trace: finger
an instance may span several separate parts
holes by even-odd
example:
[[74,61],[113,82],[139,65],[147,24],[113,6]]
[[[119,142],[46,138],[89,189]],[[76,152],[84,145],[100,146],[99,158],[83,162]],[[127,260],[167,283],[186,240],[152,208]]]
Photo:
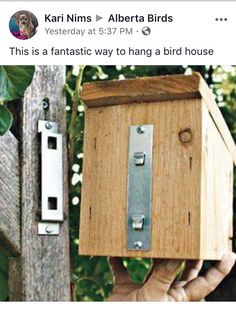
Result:
[[144,285],[149,279],[153,272],[153,269],[156,264],[156,260],[154,259],[153,258],[152,263],[150,269],[145,278],[143,282]]
[[181,277],[181,280],[186,281],[190,281],[196,278],[198,275],[202,267],[203,263],[203,261],[201,260],[188,260],[190,261],[186,261],[185,267]]
[[228,275],[232,268],[235,262],[236,256],[234,253],[229,253],[223,257],[223,259],[214,266],[207,271],[204,276],[201,276],[187,283],[184,288],[185,288],[186,295],[187,299],[192,301],[196,301],[200,300],[205,297],[215,289],[224,278]]
[[115,285],[127,283],[132,282],[131,279],[131,278],[125,267],[124,267],[122,258],[114,257],[109,257],[108,260],[112,271],[114,276],[114,281]]
[[146,299],[150,297],[151,298],[158,299],[165,296],[169,289],[176,276],[176,273],[182,263],[182,261],[178,260],[159,260],[155,266],[154,264],[153,270],[149,278],[146,283],[142,286],[141,290],[142,298]]
[[174,285],[174,287],[181,287],[185,285],[188,282],[196,278],[197,278],[198,275],[202,267],[203,263],[203,261],[201,260],[190,260],[186,261],[184,270],[180,278]]

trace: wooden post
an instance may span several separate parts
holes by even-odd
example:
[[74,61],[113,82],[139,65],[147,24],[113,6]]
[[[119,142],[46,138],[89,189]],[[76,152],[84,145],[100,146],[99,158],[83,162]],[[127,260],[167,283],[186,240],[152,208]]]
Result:
[[[18,258],[10,258],[10,300],[37,301],[70,301],[70,270],[69,247],[68,206],[68,178],[66,134],[66,102],[63,93],[63,87],[65,83],[65,66],[37,66],[32,83],[26,92],[23,100],[22,115],[22,126],[21,155],[20,159],[21,165],[21,256]],[[60,133],[63,133],[64,139],[63,144],[64,154],[64,214],[65,220],[60,226],[60,232],[59,236],[38,236],[37,232],[38,216],[38,212],[40,208],[39,155],[39,148],[37,134],[37,122],[44,119],[58,122]],[[44,98],[48,98],[50,102],[50,107],[46,112],[43,108],[42,102]]]
[[16,138],[9,132],[0,138],[0,244],[10,255],[15,256],[19,255],[20,251],[20,182],[19,175],[18,142]]

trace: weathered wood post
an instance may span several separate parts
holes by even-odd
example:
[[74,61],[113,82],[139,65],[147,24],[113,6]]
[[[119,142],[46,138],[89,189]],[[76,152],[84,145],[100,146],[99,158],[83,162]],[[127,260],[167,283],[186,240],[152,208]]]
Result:
[[20,255],[20,190],[19,167],[19,144],[17,140],[14,135],[10,132],[9,132],[0,138],[0,244],[10,255],[15,256]]
[[[22,111],[22,121],[20,149],[21,211],[21,253],[20,257],[10,258],[10,276],[9,283],[11,300],[36,301],[70,301],[70,270],[69,247],[68,206],[67,195],[68,197],[68,179],[66,133],[66,102],[63,93],[63,88],[65,81],[65,66],[37,66],[32,83],[26,92],[23,100]],[[59,126],[59,132],[63,134],[63,169],[64,199],[63,203],[64,207],[64,220],[60,225],[60,231],[58,236],[38,235],[38,227],[40,204],[40,174],[39,145],[37,133],[38,120],[45,120],[58,122]],[[45,110],[42,103],[44,98],[49,98],[49,109]]]

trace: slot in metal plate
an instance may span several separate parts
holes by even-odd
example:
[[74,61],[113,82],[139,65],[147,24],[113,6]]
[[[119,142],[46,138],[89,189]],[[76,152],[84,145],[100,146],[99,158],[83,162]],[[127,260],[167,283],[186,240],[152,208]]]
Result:
[[62,134],[58,134],[58,124],[54,122],[44,121],[38,121],[38,131],[41,135],[40,141],[41,147],[41,221],[54,221],[59,222],[63,221],[63,163],[62,140]]
[[[152,197],[152,159],[153,137],[153,125],[140,125],[138,126],[130,126],[129,131],[129,140],[128,163],[128,218],[127,222],[128,228],[128,235],[127,244],[128,250],[142,250],[147,251],[151,250],[151,219]],[[145,161],[144,165],[136,165],[135,153],[145,153]],[[143,217],[143,224],[141,229],[135,229],[134,220],[137,220],[137,216],[141,218]]]

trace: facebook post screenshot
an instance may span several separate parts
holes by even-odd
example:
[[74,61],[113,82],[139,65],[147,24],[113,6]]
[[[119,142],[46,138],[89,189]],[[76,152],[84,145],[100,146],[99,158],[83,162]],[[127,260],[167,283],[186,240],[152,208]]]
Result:
[[232,306],[236,300],[236,154],[236,47],[235,40],[236,18],[236,1],[154,1],[123,0],[117,1],[44,0],[38,1],[0,0],[0,291],[1,306],[15,305],[25,309],[33,302],[36,307],[50,308],[52,301],[62,307],[66,301],[69,306],[110,306],[111,301],[118,309],[121,301],[126,308],[130,305],[157,307],[156,302],[162,302],[161,306],[203,306]]

